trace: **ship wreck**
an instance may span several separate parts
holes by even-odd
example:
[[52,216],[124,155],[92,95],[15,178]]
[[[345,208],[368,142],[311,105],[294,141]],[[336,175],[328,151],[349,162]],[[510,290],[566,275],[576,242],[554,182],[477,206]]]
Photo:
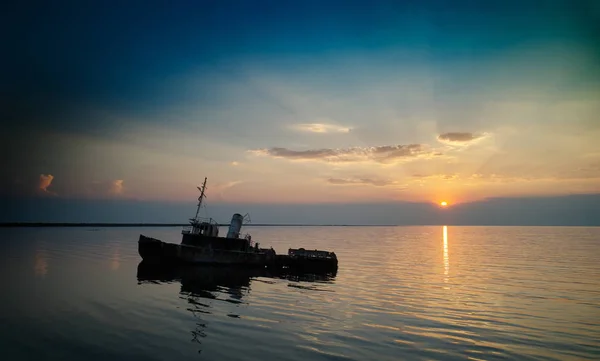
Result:
[[219,236],[220,224],[211,218],[199,218],[199,212],[206,194],[206,187],[207,177],[201,187],[197,187],[201,193],[198,199],[198,203],[195,217],[189,219],[190,224],[181,231],[182,239],[180,244],[169,243],[140,234],[138,244],[138,251],[144,262],[152,264],[203,264],[254,267],[277,269],[287,269],[307,271],[318,271],[337,270],[338,262],[336,253],[322,250],[309,250],[302,248],[295,249],[290,248],[287,254],[277,255],[273,248],[261,248],[260,243],[253,241],[250,234],[241,234],[242,226],[249,218],[238,213],[233,214],[226,236]]

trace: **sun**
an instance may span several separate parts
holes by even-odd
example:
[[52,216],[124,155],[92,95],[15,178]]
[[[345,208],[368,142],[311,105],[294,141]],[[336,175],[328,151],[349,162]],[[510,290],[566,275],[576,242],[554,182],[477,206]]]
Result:
[[441,201],[440,204],[440,206],[445,207],[449,206],[447,205],[449,204],[445,201]]

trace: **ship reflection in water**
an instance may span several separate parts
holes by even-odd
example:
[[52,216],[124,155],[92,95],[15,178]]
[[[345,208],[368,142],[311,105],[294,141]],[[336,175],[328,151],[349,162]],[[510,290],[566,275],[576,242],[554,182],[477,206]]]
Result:
[[[220,300],[236,304],[244,303],[243,298],[249,295],[251,283],[254,281],[270,283],[279,280],[287,280],[292,282],[287,286],[305,289],[317,289],[311,287],[303,286],[302,283],[333,283],[337,274],[337,270],[319,273],[308,273],[283,269],[283,270],[272,271],[262,268],[252,268],[200,265],[167,265],[153,264],[142,261],[138,264],[137,273],[138,285],[154,284],[158,287],[162,283],[168,283],[179,282],[181,285],[179,297],[187,301],[188,305],[187,309],[197,318],[196,327],[192,332],[192,341],[201,344],[200,339],[206,337],[207,321],[202,317],[211,314],[209,300]],[[230,313],[226,315],[235,318],[240,318],[237,314]],[[219,296],[223,293],[227,294],[229,298],[223,299]],[[271,281],[262,279],[270,277]]]

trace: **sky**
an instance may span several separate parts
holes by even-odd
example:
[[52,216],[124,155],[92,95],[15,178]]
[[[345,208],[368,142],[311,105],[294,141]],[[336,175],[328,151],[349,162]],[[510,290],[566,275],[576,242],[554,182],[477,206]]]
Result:
[[[160,205],[177,205],[191,216],[203,177],[208,177],[207,210],[222,214],[231,209],[258,214],[260,222],[314,222],[402,223],[423,208],[429,211],[410,222],[421,223],[461,214],[461,223],[497,222],[498,213],[529,207],[527,215],[555,201],[563,213],[553,215],[557,222],[565,215],[600,223],[588,214],[600,209],[586,203],[600,195],[600,3],[596,1],[345,1],[130,1],[109,7],[105,2],[13,2],[0,15],[4,55],[0,60],[0,157],[4,170],[0,182],[0,196],[12,200],[0,207],[0,221],[62,219],[99,218],[106,204],[135,204],[139,212],[156,209],[147,219],[173,219],[178,212],[161,215]],[[110,221],[137,221],[135,216],[111,212]],[[485,209],[486,221],[477,213]],[[440,210],[441,200],[450,205]]]

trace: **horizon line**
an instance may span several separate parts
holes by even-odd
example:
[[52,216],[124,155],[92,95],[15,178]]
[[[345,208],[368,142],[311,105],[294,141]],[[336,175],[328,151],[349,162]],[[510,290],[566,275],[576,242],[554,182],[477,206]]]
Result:
[[[553,224],[492,224],[488,223],[476,224],[461,223],[455,224],[451,223],[441,224],[426,223],[420,224],[318,224],[300,223],[296,224],[288,223],[262,223],[258,224],[247,224],[243,226],[266,227],[402,227],[425,226],[456,226],[479,227],[481,226],[508,227],[600,227],[600,225],[573,224],[569,225]],[[121,227],[182,227],[189,226],[189,224],[177,223],[157,223],[129,222],[125,223],[101,222],[0,222],[0,228],[23,228],[46,227],[98,227],[102,228]],[[221,224],[220,222],[219,227],[227,227],[231,224]]]

